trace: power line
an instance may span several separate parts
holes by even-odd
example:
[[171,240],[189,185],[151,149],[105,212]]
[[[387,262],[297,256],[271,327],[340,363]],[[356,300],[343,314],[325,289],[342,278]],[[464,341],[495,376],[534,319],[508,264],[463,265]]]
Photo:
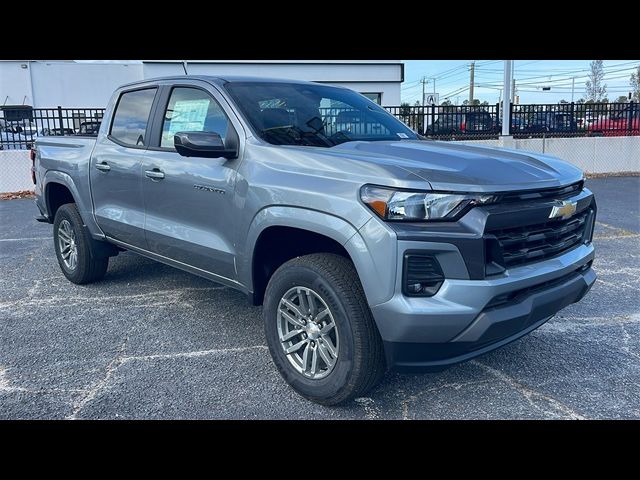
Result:
[[[574,73],[586,73],[590,72],[590,68],[579,69],[567,70],[562,73],[540,74],[540,70],[537,70],[538,75],[528,76],[517,75],[521,80],[548,79],[556,77],[566,77]],[[603,67],[604,73],[613,73],[631,70],[640,65],[636,60],[632,62],[625,62],[618,64],[610,65]],[[486,70],[479,69],[482,73],[497,74],[501,74],[503,70],[495,70],[490,72]],[[611,70],[624,65],[633,65],[631,66],[617,70]]]
[[458,70],[466,70],[468,66],[469,65],[465,63],[465,64],[457,66],[442,72],[434,74],[433,77],[437,79],[442,79],[447,78],[447,75],[454,72]]
[[443,98],[447,98],[464,92],[465,91],[469,89],[469,87],[467,86],[461,88],[448,93],[444,95],[443,94]]
[[[518,80],[519,84],[528,86],[545,85],[551,84],[552,86],[555,84],[561,84],[570,82],[572,78],[579,79],[585,79],[589,77],[589,74],[568,76],[562,75],[564,78],[550,79],[554,75],[526,78]],[[624,78],[628,75],[611,76],[607,76],[615,73],[624,72],[630,73],[634,69],[629,67],[624,69],[614,70],[610,70],[606,72],[603,78],[603,81],[611,80],[620,78]],[[547,78],[547,80],[541,80],[530,82],[526,80],[531,80],[534,78]],[[496,81],[488,83],[495,85],[500,85],[500,83]]]

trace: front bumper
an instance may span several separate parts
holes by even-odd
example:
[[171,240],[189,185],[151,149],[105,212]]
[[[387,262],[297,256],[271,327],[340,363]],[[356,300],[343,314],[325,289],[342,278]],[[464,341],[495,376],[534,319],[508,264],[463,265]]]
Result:
[[[401,370],[438,369],[469,359],[504,345],[524,335],[541,325],[561,309],[582,299],[596,281],[596,275],[590,266],[594,256],[593,246],[582,245],[559,257],[516,269],[499,279],[483,280],[446,280],[436,296],[424,298],[403,296],[400,292],[387,302],[373,307],[372,311],[384,343],[388,366]],[[491,301],[507,293],[514,293],[515,299],[492,307]]]
[[[582,243],[554,257],[505,269],[500,273],[485,274],[486,256],[476,245],[482,245],[484,225],[480,225],[476,237],[461,242],[454,234],[428,232],[408,235],[404,232],[398,232],[398,267],[394,294],[389,300],[370,307],[385,346],[387,364],[393,368],[403,370],[437,370],[487,352],[521,337],[544,323],[561,309],[580,300],[595,283],[596,273],[590,268],[594,258],[594,249],[591,242]],[[401,274],[403,254],[409,250],[423,250],[434,256],[442,267],[446,278],[439,291],[432,297],[407,297],[401,292]],[[486,215],[486,212],[477,211],[466,217]],[[592,195],[584,200],[592,202]],[[452,224],[451,229],[459,228]]]

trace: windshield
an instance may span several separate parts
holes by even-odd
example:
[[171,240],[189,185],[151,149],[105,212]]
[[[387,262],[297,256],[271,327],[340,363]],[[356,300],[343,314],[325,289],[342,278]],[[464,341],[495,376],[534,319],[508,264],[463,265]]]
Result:
[[419,139],[415,133],[382,108],[354,91],[324,85],[265,82],[233,82],[225,84],[225,87],[247,120],[262,139],[274,145],[305,145],[329,147],[352,140],[386,140]]

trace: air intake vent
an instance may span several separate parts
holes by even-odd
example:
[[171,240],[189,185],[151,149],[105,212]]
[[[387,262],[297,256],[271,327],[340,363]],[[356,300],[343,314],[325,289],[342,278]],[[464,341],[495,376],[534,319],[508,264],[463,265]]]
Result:
[[432,296],[438,291],[444,280],[444,276],[438,262],[434,256],[420,252],[406,252],[404,258],[403,281],[403,293],[408,296]]

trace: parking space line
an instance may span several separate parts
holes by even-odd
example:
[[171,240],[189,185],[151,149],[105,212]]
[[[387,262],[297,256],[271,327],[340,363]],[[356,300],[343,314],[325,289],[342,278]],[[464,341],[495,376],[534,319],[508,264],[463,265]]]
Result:
[[46,240],[52,239],[52,237],[31,237],[27,238],[18,238],[0,239],[0,243],[1,242],[25,241]]
[[238,352],[243,352],[253,350],[266,350],[269,348],[265,345],[253,345],[255,346],[241,347],[235,347],[185,352],[181,352],[162,354],[156,354],[141,356],[126,356],[122,358],[122,363],[136,360],[139,361],[147,361],[159,359],[184,358],[190,358],[218,354],[222,354]]
[[587,418],[567,405],[552,397],[523,384],[504,372],[488,365],[477,360],[471,360],[469,363],[479,367],[492,376],[505,384],[524,397],[530,405],[538,410],[544,415],[551,418],[561,418],[579,420],[583,420]]

